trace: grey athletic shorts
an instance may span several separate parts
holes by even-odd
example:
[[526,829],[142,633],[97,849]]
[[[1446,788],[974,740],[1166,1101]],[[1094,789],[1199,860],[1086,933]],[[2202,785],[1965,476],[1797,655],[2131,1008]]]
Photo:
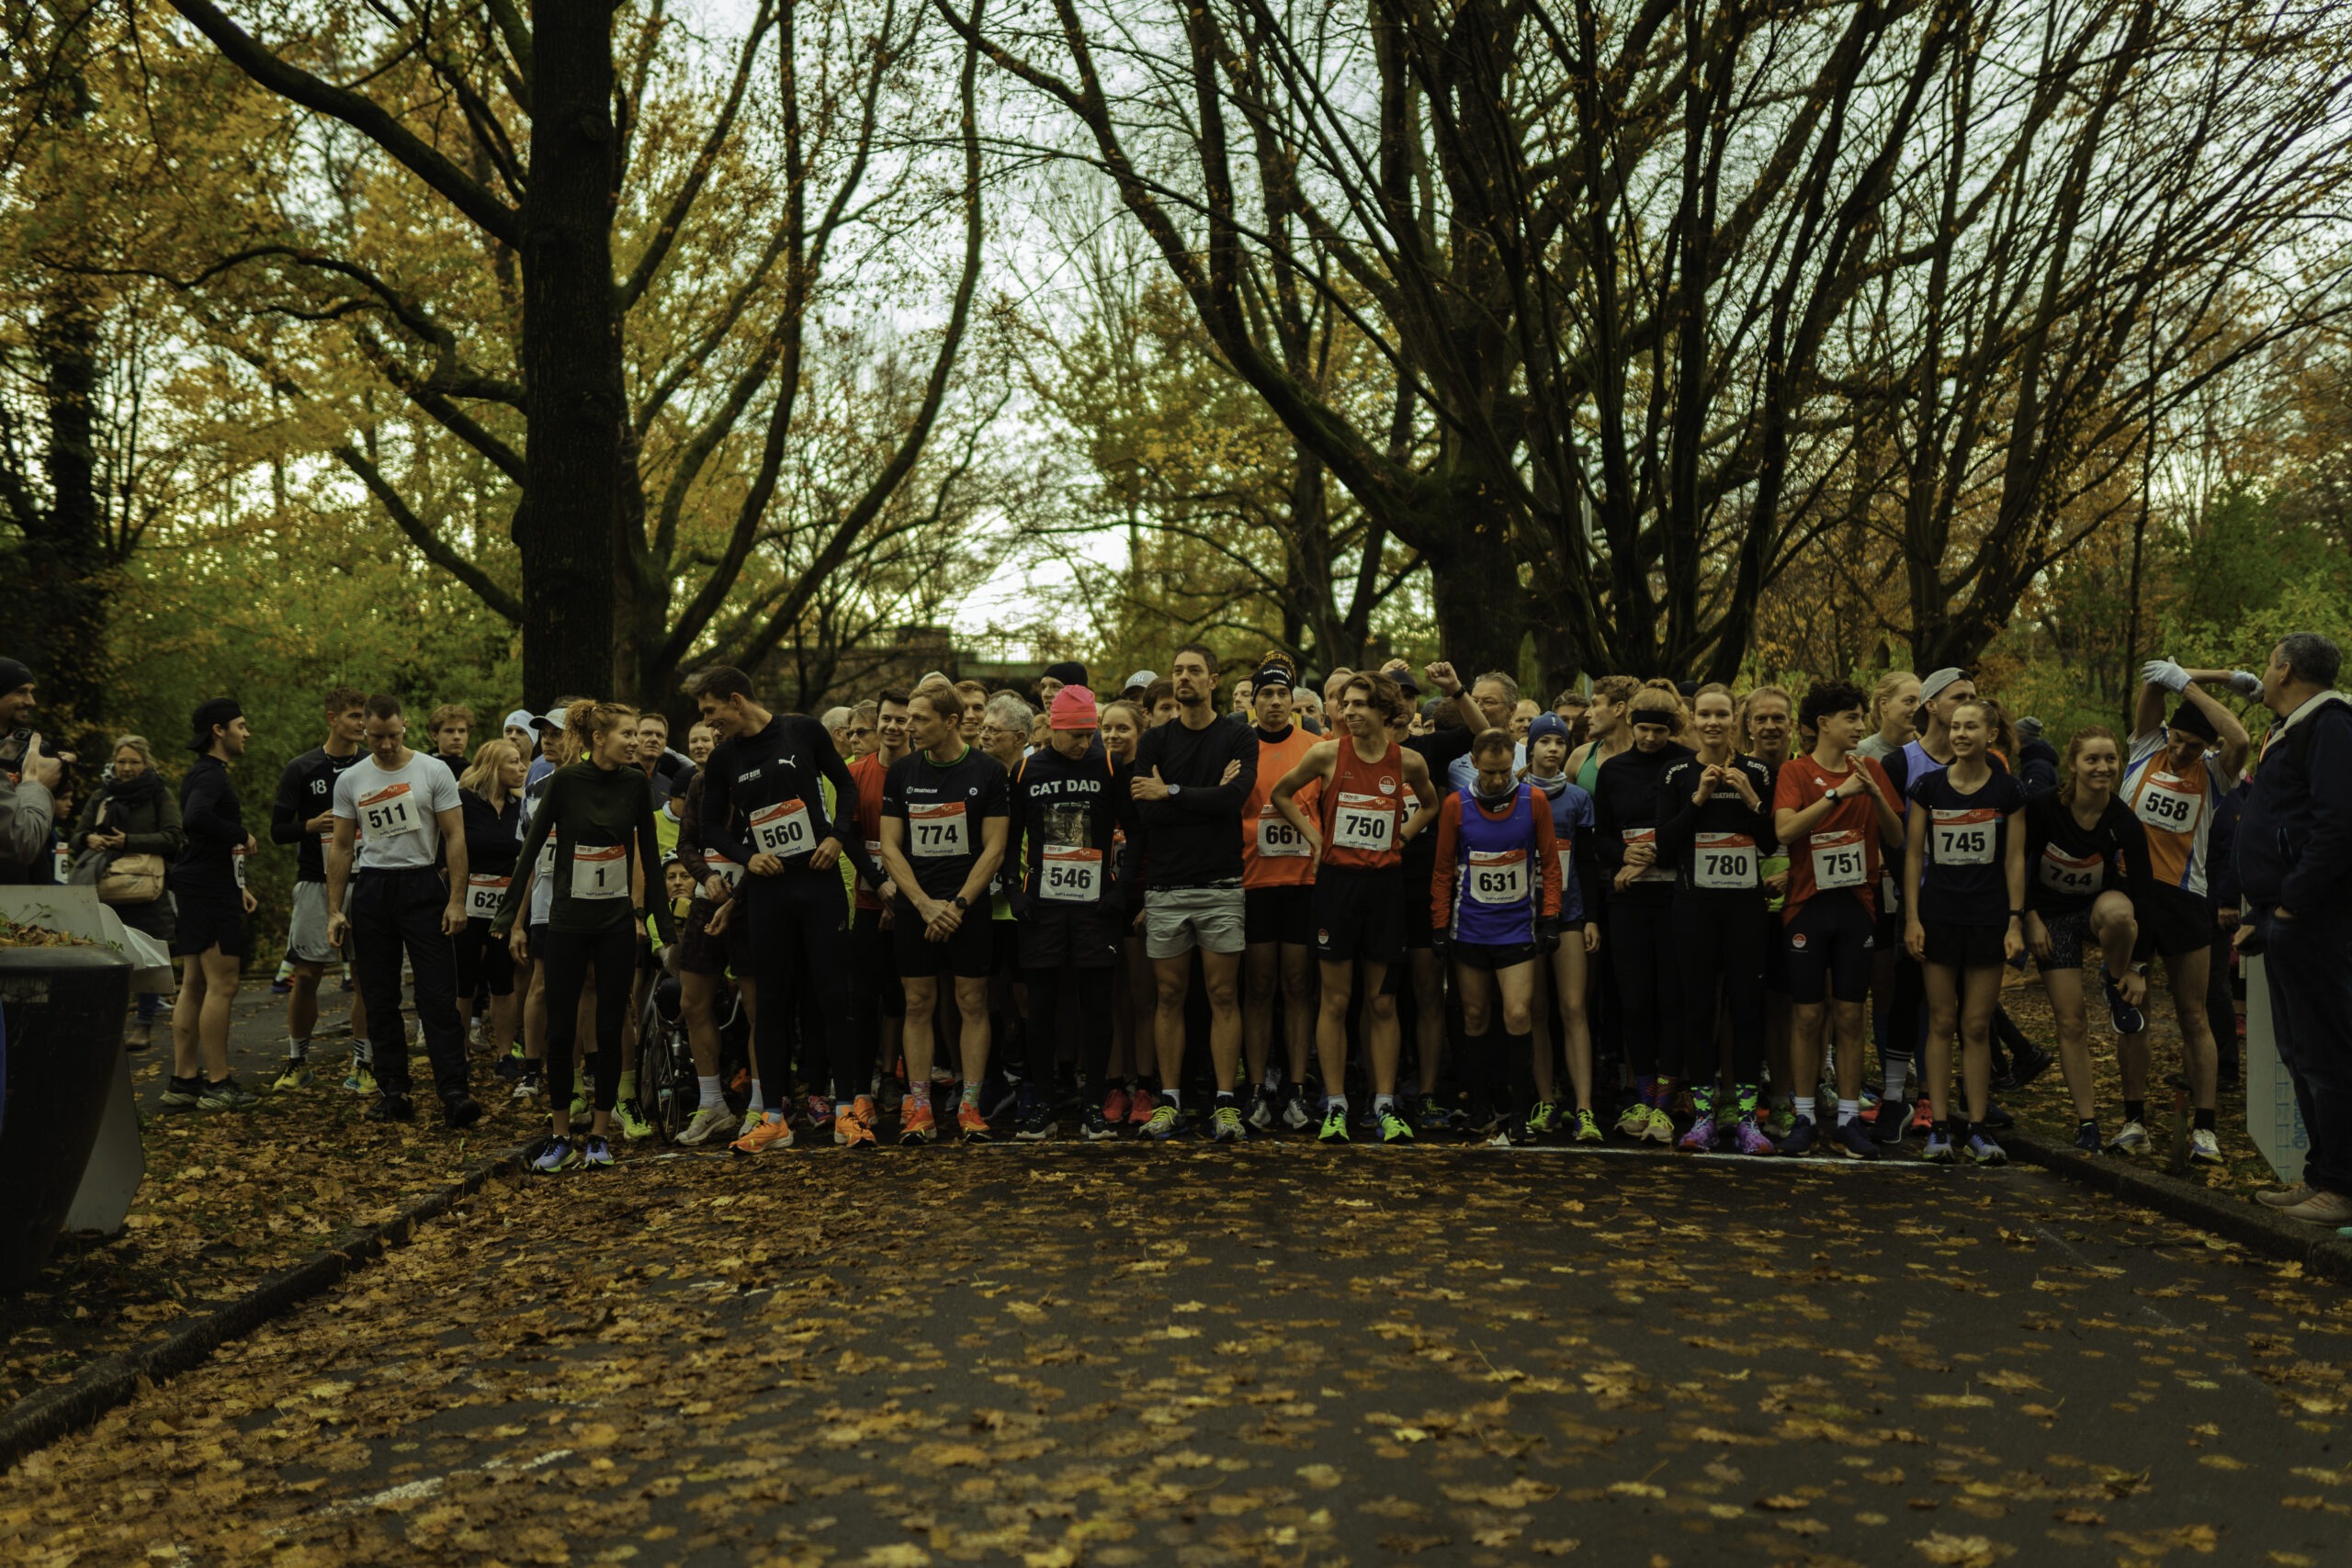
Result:
[[1181,956],[1195,949],[1220,954],[1242,953],[1247,945],[1246,898],[1242,886],[1227,887],[1148,888],[1145,897],[1145,940],[1147,955],[1155,959]]
[[[323,882],[299,881],[294,885],[288,942],[288,958],[301,964],[323,964],[346,953],[340,953],[327,942],[328,910],[326,886]],[[346,886],[345,911],[348,916],[351,887],[357,882],[356,876]]]

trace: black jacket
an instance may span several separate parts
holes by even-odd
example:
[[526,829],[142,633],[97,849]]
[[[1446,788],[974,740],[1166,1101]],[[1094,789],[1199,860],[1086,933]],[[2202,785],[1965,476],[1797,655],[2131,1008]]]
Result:
[[2246,901],[2259,908],[2284,908],[2298,917],[2329,916],[2342,920],[2352,908],[2352,701],[2331,692],[2274,730],[2255,770],[2254,784],[2237,826],[2233,851],[2238,881]]

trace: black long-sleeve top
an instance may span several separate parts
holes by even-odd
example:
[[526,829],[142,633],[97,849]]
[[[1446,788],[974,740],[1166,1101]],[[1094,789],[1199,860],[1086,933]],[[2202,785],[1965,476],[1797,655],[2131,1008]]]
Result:
[[249,838],[242,818],[241,801],[226,765],[214,755],[199,755],[180,784],[181,818],[187,841],[168,877],[172,891],[180,897],[231,902],[239,897],[233,854]]
[[520,851],[521,802],[519,795],[509,795],[503,808],[493,808],[488,799],[471,791],[460,790],[460,799],[469,874],[492,874],[503,877],[512,876]]
[[[697,773],[702,782],[697,845],[717,851],[747,868],[755,852],[750,829],[752,814],[796,799],[806,808],[810,832],[806,851],[786,858],[786,867],[808,871],[808,854],[828,837],[836,838],[859,876],[878,886],[885,879],[854,828],[856,787],[828,731],[816,720],[802,715],[779,714],[756,734],[729,738],[715,748]],[[847,803],[850,825],[837,829],[828,812],[820,780],[831,782],[834,800]]]
[[[632,766],[607,770],[585,760],[556,770],[549,776],[518,858],[519,863],[534,863],[551,832],[558,846],[551,871],[550,931],[587,935],[635,923],[632,898],[627,895],[628,854],[620,861],[623,894],[608,897],[578,897],[573,893],[574,859],[579,851],[629,846],[645,880],[647,900],[664,942],[673,938],[670,904],[661,895],[661,853],[653,818],[651,787],[643,772]],[[526,882],[513,880],[492,923],[492,935],[503,938],[525,905]]]
[[[1593,850],[1596,863],[1605,871],[1605,886],[1625,864],[1628,831],[1646,830],[1654,836],[1664,818],[1661,781],[1668,766],[1695,758],[1690,748],[1670,742],[1653,753],[1634,747],[1603,762],[1597,772],[1593,792],[1596,818]],[[1620,889],[1608,886],[1607,896],[1611,902],[1657,903],[1671,901],[1677,880],[1670,859],[1661,847],[1654,860],[1655,874]]]
[[[1240,885],[1244,868],[1239,818],[1255,786],[1259,743],[1254,728],[1222,716],[1196,731],[1178,721],[1159,725],[1141,737],[1133,768],[1136,778],[1157,777],[1178,791],[1164,800],[1136,802],[1139,833],[1151,887],[1160,889]],[[1240,766],[1231,783],[1220,783],[1228,762]]]
[[1777,852],[1772,769],[1752,757],[1734,757],[1728,764],[1745,773],[1759,802],[1752,810],[1730,784],[1719,784],[1703,805],[1694,800],[1705,766],[1694,753],[1670,763],[1660,772],[1660,819],[1656,829],[1658,861],[1675,865],[1680,888],[1689,895],[1709,897],[1745,895],[1747,890],[1702,889],[1695,886],[1695,842],[1700,833],[1728,833],[1752,840],[1758,861]]

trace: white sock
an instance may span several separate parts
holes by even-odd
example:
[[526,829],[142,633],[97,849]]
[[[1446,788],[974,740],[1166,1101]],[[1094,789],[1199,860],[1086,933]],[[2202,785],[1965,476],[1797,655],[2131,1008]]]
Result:
[[1841,1098],[1837,1101],[1838,1124],[1842,1125],[1849,1122],[1858,1118],[1860,1107],[1859,1099],[1850,1100]]
[[724,1103],[721,1077],[716,1075],[697,1077],[699,1098],[698,1109],[705,1110],[721,1108]]
[[1180,1090],[1167,1089],[1160,1092],[1159,1098],[1163,1103],[1172,1108],[1181,1109]]
[[1343,1094],[1326,1096],[1326,1115],[1335,1111],[1344,1117],[1349,1108],[1347,1097]]
[[1882,1099],[1890,1100],[1902,1099],[1907,1074],[1908,1062],[1901,1058],[1894,1058],[1885,1063],[1883,1072]]
[[1394,1110],[1395,1096],[1387,1094],[1375,1094],[1374,1107],[1375,1114],[1386,1113]]
[[306,1058],[311,1043],[309,1038],[296,1039],[289,1036],[286,1043],[286,1054],[288,1061],[299,1061]]
[[1796,1117],[1809,1119],[1815,1117],[1816,1101],[1814,1097],[1795,1096],[1793,1100],[1793,1113]]
[[760,1080],[755,1077],[752,1084],[749,1103],[746,1110],[755,1112],[763,1111],[764,1106],[763,1088]]
[[372,1067],[372,1048],[369,1042],[366,1038],[355,1037],[352,1042],[352,1055],[354,1063],[362,1067]]

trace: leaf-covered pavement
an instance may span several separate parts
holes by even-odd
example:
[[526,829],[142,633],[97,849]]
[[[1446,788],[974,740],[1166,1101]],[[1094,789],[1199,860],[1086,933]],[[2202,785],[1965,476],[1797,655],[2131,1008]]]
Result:
[[345,1286],[25,1463],[0,1483],[0,1558],[13,1563],[1103,1562],[2336,1562],[2352,1528],[2344,1312],[2337,1292],[2042,1174],[1444,1150],[1120,1146],[736,1161],[702,1156],[632,1160],[610,1175],[496,1187]]

